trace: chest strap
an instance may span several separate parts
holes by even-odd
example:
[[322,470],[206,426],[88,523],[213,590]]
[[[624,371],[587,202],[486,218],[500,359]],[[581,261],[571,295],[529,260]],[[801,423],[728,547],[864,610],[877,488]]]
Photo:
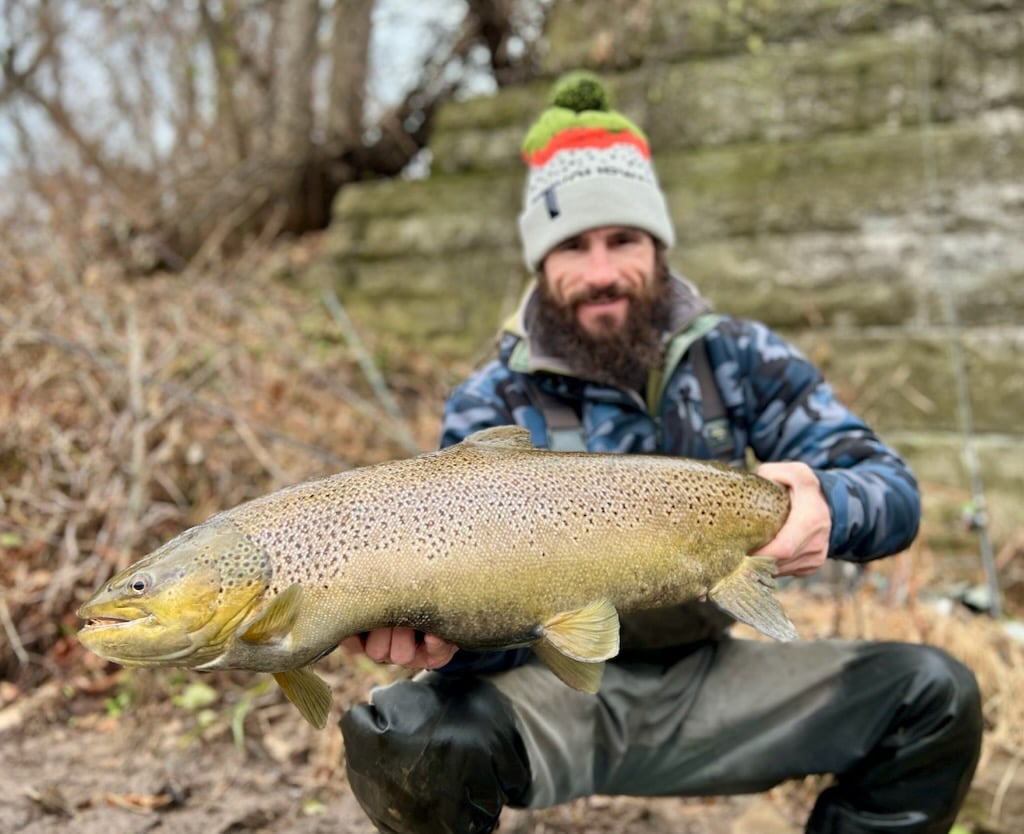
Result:
[[580,414],[569,402],[544,390],[529,375],[524,375],[523,379],[532,403],[542,414],[546,422],[548,447],[551,451],[570,452],[588,451]]
[[[714,459],[734,463],[737,457],[734,438],[707,353],[705,340],[699,337],[690,347],[691,360],[701,393],[704,420],[702,436]],[[551,451],[588,451],[580,413],[570,402],[545,391],[527,374],[523,378],[531,402],[542,414],[546,422],[548,447]]]
[[697,339],[690,348],[691,360],[701,393],[704,422],[702,429],[702,435],[712,455],[715,459],[733,462],[736,457],[736,448],[733,434],[712,368],[707,353],[705,339]]

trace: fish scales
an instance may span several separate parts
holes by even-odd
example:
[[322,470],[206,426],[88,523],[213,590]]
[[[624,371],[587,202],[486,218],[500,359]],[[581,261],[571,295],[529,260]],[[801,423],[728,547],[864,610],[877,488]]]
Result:
[[[450,449],[351,471],[277,491],[222,513],[176,538],[114,579],[79,611],[92,622],[82,632],[83,643],[122,663],[172,663],[204,669],[237,667],[283,674],[307,666],[347,636],[379,627],[404,625],[435,633],[464,647],[481,649],[530,643],[567,684],[595,689],[601,663],[617,651],[617,613],[664,606],[707,595],[739,618],[787,640],[795,634],[770,592],[770,565],[748,555],[773,538],[789,511],[786,490],[758,476],[709,462],[659,456],[554,453],[531,446],[525,429],[503,427],[483,431]],[[149,606],[149,618],[183,616],[157,612],[161,593],[186,610],[189,592],[207,612],[188,627],[169,622],[164,631],[175,631],[174,650],[161,653],[131,632],[129,612]],[[148,587],[141,596],[130,588],[140,582]]]
[[[347,473],[296,488],[286,500],[260,499],[233,511],[230,518],[253,541],[270,553],[275,566],[272,594],[298,582],[327,609],[341,636],[381,625],[382,610],[408,611],[413,625],[418,605],[443,592],[458,620],[446,623],[443,611],[433,614],[434,628],[457,642],[479,645],[498,622],[519,634],[558,604],[578,607],[618,586],[611,599],[622,612],[643,603],[668,604],[678,599],[644,599],[650,588],[667,585],[662,577],[675,574],[684,583],[676,597],[698,596],[709,588],[705,562],[679,560],[680,551],[717,555],[712,533],[724,519],[747,528],[721,557],[734,558],[768,541],[776,528],[785,493],[767,488],[764,512],[756,516],[744,515],[738,493],[745,477],[730,478],[712,464],[676,459],[617,456],[609,460],[580,453],[568,461],[542,453],[512,461],[483,445],[454,459],[440,454]],[[571,482],[563,476],[568,463],[577,474]],[[537,575],[545,576],[545,585],[537,588]],[[516,602],[502,610],[503,598]]]

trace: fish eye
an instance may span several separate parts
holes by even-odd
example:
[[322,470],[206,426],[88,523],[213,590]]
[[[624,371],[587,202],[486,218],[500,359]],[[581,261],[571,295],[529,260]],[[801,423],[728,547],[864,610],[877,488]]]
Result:
[[132,577],[128,582],[126,587],[130,591],[137,594],[142,594],[149,590],[151,583],[150,577],[146,574],[140,573]]

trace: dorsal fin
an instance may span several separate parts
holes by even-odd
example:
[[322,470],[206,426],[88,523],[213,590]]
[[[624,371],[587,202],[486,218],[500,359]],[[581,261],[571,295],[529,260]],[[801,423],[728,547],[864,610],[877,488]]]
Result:
[[537,448],[531,441],[529,431],[521,426],[513,425],[505,425],[480,430],[473,433],[464,439],[463,443],[473,445],[483,445],[535,450]]
[[281,638],[290,631],[297,618],[302,598],[302,587],[298,584],[293,584],[275,597],[268,607],[246,629],[240,638],[250,643],[262,643]]

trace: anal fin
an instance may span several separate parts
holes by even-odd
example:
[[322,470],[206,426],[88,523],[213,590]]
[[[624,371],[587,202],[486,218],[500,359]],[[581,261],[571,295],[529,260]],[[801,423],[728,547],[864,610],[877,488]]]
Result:
[[775,585],[773,574],[775,563],[770,557],[754,556],[746,558],[734,572],[720,580],[707,596],[721,608],[736,619],[777,640],[788,641],[799,639],[797,632],[773,592]]

